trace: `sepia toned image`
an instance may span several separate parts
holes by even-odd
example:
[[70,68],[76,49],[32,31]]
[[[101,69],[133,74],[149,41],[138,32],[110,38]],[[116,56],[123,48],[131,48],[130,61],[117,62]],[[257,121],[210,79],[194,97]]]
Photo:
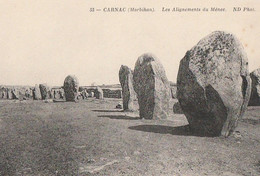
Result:
[[235,1],[187,0],[180,1],[174,0],[157,1],[153,0],[123,0],[119,1],[111,0],[104,1],[98,0],[0,0],[0,176],[86,176],[91,175],[166,176],[260,176],[260,51],[258,47],[260,39],[260,1],[256,0]]

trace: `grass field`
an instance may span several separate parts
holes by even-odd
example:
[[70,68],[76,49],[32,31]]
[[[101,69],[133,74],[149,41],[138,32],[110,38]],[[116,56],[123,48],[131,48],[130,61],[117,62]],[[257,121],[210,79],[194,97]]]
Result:
[[197,175],[237,176],[241,175],[252,176],[260,175],[260,107],[250,107],[240,122],[236,133],[228,138],[220,137],[201,137],[189,132],[185,116],[181,114],[171,114],[168,120],[140,120],[137,112],[123,112],[114,108],[122,100],[110,99],[101,100],[91,99],[77,103],[45,103],[41,101],[14,101],[4,100],[0,101],[0,175],[26,175],[35,176],[40,175],[47,176],[58,175],[62,176],[77,175],[155,175],[184,175],[188,176]]

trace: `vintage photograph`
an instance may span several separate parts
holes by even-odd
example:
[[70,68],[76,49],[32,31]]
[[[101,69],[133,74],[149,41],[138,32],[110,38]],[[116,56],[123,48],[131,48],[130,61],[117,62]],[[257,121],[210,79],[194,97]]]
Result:
[[173,0],[158,1],[154,0],[76,0],[0,0],[0,176],[159,176],[260,176],[260,52],[259,48],[260,34],[260,1],[256,0],[237,1],[185,0],[181,1]]

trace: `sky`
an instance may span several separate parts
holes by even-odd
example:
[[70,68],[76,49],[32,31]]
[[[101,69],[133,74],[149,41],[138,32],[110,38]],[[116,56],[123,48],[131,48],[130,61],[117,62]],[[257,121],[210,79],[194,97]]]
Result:
[[[46,83],[52,86],[61,86],[67,75],[72,74],[78,77],[80,85],[103,84],[114,84],[119,83],[118,75],[119,69],[122,64],[133,68],[138,57],[144,53],[152,53],[158,57],[165,69],[167,77],[171,81],[176,82],[180,59],[184,57],[185,53],[211,32],[219,30],[233,33],[242,43],[248,56],[250,72],[260,67],[260,52],[259,48],[260,34],[260,4],[258,0],[246,1],[203,1],[164,1],[158,2],[154,0],[144,1],[133,0],[125,1],[110,0],[106,1],[90,0],[80,0],[76,1],[68,0],[61,1],[57,0],[0,0],[0,85],[32,85]],[[102,9],[106,7],[149,7],[157,9],[154,13],[121,13],[89,12],[90,7]],[[225,7],[228,11],[224,13],[216,12],[201,13],[191,12],[162,12],[161,7]],[[255,7],[255,12],[232,12],[233,7]]]

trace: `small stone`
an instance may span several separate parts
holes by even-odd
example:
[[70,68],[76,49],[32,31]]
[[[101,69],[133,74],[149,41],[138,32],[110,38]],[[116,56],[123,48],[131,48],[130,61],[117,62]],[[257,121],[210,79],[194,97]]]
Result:
[[116,105],[116,109],[122,109],[122,105],[121,104],[117,104],[119,105]]

